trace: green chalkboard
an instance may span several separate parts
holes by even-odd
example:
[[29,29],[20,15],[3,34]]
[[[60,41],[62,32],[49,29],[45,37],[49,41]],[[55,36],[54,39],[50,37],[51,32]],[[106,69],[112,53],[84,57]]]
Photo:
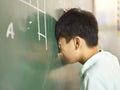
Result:
[[52,82],[49,78],[49,74],[54,68],[59,66],[60,64],[61,63],[55,61],[55,57],[57,53],[57,48],[55,39],[54,34],[55,19],[44,11],[44,1],[42,0],[36,1],[38,0],[0,0],[0,90],[54,90],[54,84],[52,84]]

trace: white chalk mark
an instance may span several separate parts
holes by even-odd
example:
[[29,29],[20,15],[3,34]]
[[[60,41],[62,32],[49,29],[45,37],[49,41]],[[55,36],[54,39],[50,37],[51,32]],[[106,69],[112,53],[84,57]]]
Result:
[[47,37],[43,34],[39,32],[38,31],[38,35],[42,36],[42,37],[46,38]]
[[30,30],[30,27],[27,27],[27,30]]
[[[37,16],[38,28],[38,38],[40,41],[41,37],[40,39],[40,33],[39,35],[40,31],[40,24],[39,15],[39,11],[37,9]],[[39,8],[39,4],[38,0],[37,1],[37,8]]]
[[40,12],[45,14],[46,13],[42,10],[38,8],[30,3],[27,2],[23,0],[20,0],[21,2],[37,10],[40,11]]
[[[45,13],[44,16],[44,21],[45,33],[45,43],[46,51],[48,49],[47,42],[47,32],[46,28],[47,30],[46,25],[46,15]],[[47,77],[48,73],[47,75],[46,73],[45,78],[43,82],[43,86],[42,84],[41,90],[44,90],[45,84],[47,80]],[[46,13],[46,4],[45,6],[46,2],[45,0],[44,1],[44,12]]]
[[13,40],[14,38],[14,34],[13,27],[13,23],[11,22],[8,27],[6,34],[6,36],[8,39],[10,35]]
[[[48,48],[47,43],[47,34],[46,21],[46,15],[45,13],[44,16],[44,21],[45,33],[46,38],[45,39],[46,47],[46,51],[48,49],[47,46]],[[44,0],[44,12],[46,13],[46,1]]]
[[[38,38],[40,41],[41,37],[41,36],[45,38],[45,46],[47,51],[48,47],[47,43],[48,45],[47,40],[47,30],[46,25],[47,27],[46,22],[46,4],[45,6],[46,2],[45,0],[44,1],[44,11],[39,9],[39,4],[38,0],[37,1],[37,7],[31,4],[32,2],[32,0],[28,0],[30,1],[28,2],[24,0],[20,0],[21,2],[37,10],[37,16],[38,30]],[[44,15],[44,25],[45,31],[45,35],[40,32],[40,19],[39,12],[43,13]],[[32,24],[32,21],[29,21],[29,24]],[[30,28],[31,27],[27,27],[28,31]]]
[[29,24],[32,24],[32,21],[29,21]]

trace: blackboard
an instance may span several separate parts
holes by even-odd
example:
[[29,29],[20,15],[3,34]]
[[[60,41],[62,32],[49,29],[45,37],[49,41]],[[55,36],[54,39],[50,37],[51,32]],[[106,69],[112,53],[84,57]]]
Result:
[[57,52],[57,48],[55,39],[54,34],[54,28],[56,20],[45,11],[44,4],[45,2],[42,0],[34,0],[36,1],[30,0],[0,0],[0,90],[54,90],[54,88],[52,82],[48,77],[51,70],[60,65],[60,63],[55,64],[55,59]]

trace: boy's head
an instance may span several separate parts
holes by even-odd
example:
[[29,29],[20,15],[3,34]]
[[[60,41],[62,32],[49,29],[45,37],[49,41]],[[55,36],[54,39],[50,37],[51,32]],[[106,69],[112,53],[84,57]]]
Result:
[[[80,40],[82,41],[83,39],[87,47],[92,48],[96,46],[97,46],[98,42],[98,28],[97,21],[93,14],[87,11],[81,10],[77,8],[72,8],[74,9],[71,9],[67,12],[63,14],[57,22],[56,24],[55,31],[56,40],[57,40],[59,47],[61,51],[66,58],[66,59],[70,59],[67,57],[66,56],[67,51],[69,54],[68,49],[64,54],[63,50],[65,49],[62,49],[63,45],[61,43],[63,40],[64,39],[67,45],[68,44],[73,40],[73,43],[75,43],[75,50],[77,46],[77,42],[78,44]],[[77,54],[73,51],[70,51],[75,53],[71,53],[75,55]],[[72,48],[67,46],[67,48],[72,49]],[[75,57],[74,57],[74,58],[78,59]]]

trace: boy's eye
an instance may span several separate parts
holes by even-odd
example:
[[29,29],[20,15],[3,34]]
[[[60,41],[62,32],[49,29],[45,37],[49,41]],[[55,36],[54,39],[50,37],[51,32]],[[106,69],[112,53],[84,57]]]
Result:
[[58,50],[59,54],[61,51],[61,44],[59,42],[58,47],[59,52]]

